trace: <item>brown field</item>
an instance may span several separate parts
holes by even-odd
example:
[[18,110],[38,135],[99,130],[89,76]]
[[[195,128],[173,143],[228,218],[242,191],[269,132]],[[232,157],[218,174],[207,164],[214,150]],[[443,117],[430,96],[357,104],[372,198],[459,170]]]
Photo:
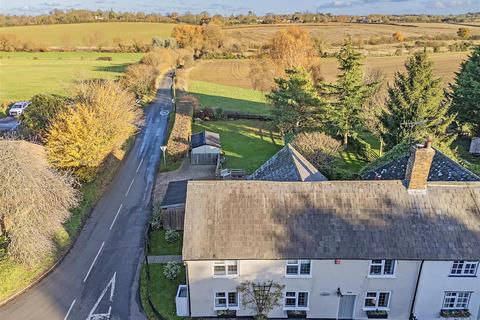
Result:
[[[249,72],[249,60],[245,59],[243,60],[204,60],[191,70],[190,75],[190,79],[246,88],[251,88],[251,84],[248,76]],[[433,54],[430,56],[434,63],[434,69],[437,76],[442,77],[445,84],[451,82],[462,61],[467,57],[467,53],[444,53],[440,54]],[[391,81],[393,79],[395,72],[404,70],[404,63],[407,56],[394,57],[369,57],[365,59],[365,64],[367,69],[379,69],[385,73],[387,81]],[[322,72],[326,81],[334,81],[337,74],[337,61],[333,58],[322,59]]]
[[[312,36],[323,39],[329,44],[334,45],[342,42],[348,35],[354,39],[360,39],[367,40],[372,37],[378,37],[383,36],[390,37],[394,32],[398,31],[404,34],[408,38],[427,36],[434,36],[440,34],[455,35],[460,25],[443,23],[426,23],[404,24],[371,24],[349,23],[326,23],[322,24],[298,24],[298,26],[311,32]],[[274,33],[283,28],[291,26],[291,24],[286,25],[249,25],[224,28],[228,38],[232,38],[240,42],[249,44],[249,46],[259,45],[272,37]],[[480,35],[480,25],[476,28],[473,24],[470,28],[473,35]]]

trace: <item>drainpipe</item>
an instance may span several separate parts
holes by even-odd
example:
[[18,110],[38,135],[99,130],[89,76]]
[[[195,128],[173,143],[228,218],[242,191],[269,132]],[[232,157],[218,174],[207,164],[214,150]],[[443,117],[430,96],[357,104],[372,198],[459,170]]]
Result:
[[413,300],[412,303],[410,313],[410,320],[413,320],[417,318],[414,318],[414,310],[416,302],[418,288],[420,280],[424,262],[424,260],[422,260],[420,266],[416,283]]
[[188,308],[189,318],[191,315],[191,311],[190,290],[189,284],[188,267],[188,263],[186,262],[184,262],[186,274],[185,276],[186,276],[187,294],[188,304]]

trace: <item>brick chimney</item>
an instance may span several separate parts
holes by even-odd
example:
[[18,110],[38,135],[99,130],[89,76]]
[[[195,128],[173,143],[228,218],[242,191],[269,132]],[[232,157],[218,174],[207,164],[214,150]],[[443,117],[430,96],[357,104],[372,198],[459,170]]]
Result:
[[432,140],[429,136],[423,145],[421,144],[412,147],[411,152],[406,171],[405,177],[409,193],[422,193],[426,192],[427,188],[427,183],[428,177],[435,152],[435,151],[432,147]]

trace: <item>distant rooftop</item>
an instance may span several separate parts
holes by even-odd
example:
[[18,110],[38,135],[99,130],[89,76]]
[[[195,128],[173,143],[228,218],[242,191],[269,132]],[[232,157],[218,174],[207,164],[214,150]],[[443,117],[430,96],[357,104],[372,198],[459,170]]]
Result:
[[280,181],[325,181],[329,179],[324,176],[306,159],[295,149],[289,144],[284,147],[248,177],[248,180]]
[[192,134],[191,137],[191,147],[194,148],[206,145],[212,146],[220,148],[221,146],[220,141],[220,137],[218,133],[216,133],[208,131],[203,131],[201,132]]

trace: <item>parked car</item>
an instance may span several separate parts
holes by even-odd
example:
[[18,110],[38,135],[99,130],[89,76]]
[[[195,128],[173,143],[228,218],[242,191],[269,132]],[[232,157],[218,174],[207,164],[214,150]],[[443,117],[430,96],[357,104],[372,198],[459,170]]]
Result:
[[32,103],[28,101],[21,101],[13,104],[9,111],[9,115],[14,117],[17,116],[18,116]]

